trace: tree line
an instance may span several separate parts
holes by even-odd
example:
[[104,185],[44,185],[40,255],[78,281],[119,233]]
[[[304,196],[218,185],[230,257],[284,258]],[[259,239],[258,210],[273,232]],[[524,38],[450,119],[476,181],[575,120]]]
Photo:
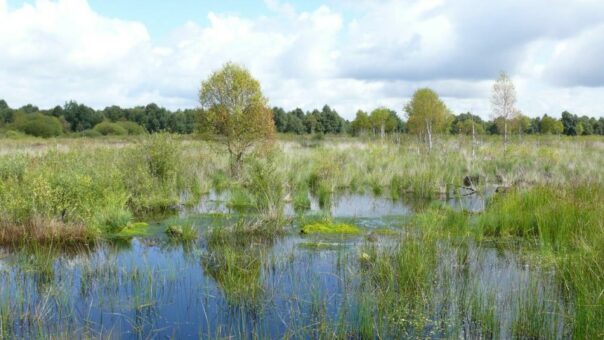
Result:
[[[383,137],[388,134],[397,133],[415,133],[428,142],[432,134],[451,134],[480,135],[487,134],[498,135],[513,134],[545,134],[574,136],[583,135],[604,135],[604,119],[577,115],[564,111],[559,119],[546,114],[540,117],[531,118],[518,112],[507,118],[499,115],[490,120],[485,120],[470,112],[454,114],[446,108],[435,92],[429,89],[420,89],[404,110],[405,121],[394,110],[384,107],[379,107],[369,112],[359,110],[352,121],[346,120],[335,110],[326,104],[323,108],[305,112],[299,108],[287,111],[280,107],[273,107],[271,110],[276,132],[302,135],[305,134],[326,134]],[[30,104],[14,109],[9,106],[4,100],[0,100],[0,130],[15,131],[39,137],[52,137],[67,134],[77,134],[85,136],[140,134],[147,132],[151,133],[163,131],[181,134],[192,134],[200,129],[202,109],[189,109],[172,111],[152,103],[148,105],[129,108],[123,108],[113,105],[99,111],[71,100],[64,105],[44,110]],[[426,114],[418,114],[423,105],[432,116],[430,120],[426,120]]]
[[[305,112],[299,108],[288,112],[278,106],[272,109],[276,130],[281,133],[304,134],[322,133],[327,134],[349,134],[355,136],[374,136],[378,137],[393,133],[412,133],[419,128],[418,116],[413,116],[413,110],[407,107],[403,110],[407,121],[400,118],[396,111],[383,107],[379,107],[369,112],[359,110],[352,121],[345,120],[333,109],[326,105],[322,109]],[[540,117],[531,118],[520,113],[508,119],[509,134],[546,134],[576,136],[581,135],[604,135],[604,117],[598,119],[586,116],[579,116],[564,110],[559,119],[546,114]],[[504,135],[504,118],[498,117],[490,120],[486,120],[470,112],[455,114],[444,107],[443,114],[433,128],[433,133],[463,134],[470,135],[474,132],[478,135]]]
[[199,112],[195,109],[190,109],[171,111],[152,103],[148,105],[129,108],[122,108],[118,106],[111,106],[101,110],[96,110],[83,104],[72,101],[67,102],[64,106],[59,106],[46,110],[42,110],[35,106],[29,104],[13,110],[4,100],[0,100],[0,129],[11,131],[17,131],[34,136],[45,137],[52,137],[67,134],[77,134],[85,136],[114,135],[141,134],[147,132],[151,133],[164,131],[182,134],[189,134],[196,131]]

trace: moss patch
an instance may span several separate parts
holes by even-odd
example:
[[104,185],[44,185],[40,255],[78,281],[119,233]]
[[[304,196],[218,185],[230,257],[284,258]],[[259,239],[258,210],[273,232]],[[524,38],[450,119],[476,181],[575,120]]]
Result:
[[342,224],[324,223],[318,222],[320,223],[315,223],[306,225],[302,227],[301,232],[303,234],[345,234],[354,235],[361,234],[362,230],[358,227],[353,225],[347,224]]
[[144,236],[149,234],[149,225],[144,222],[133,223],[129,224],[123,228],[120,232],[113,234],[112,236],[120,238],[129,238],[137,236]]

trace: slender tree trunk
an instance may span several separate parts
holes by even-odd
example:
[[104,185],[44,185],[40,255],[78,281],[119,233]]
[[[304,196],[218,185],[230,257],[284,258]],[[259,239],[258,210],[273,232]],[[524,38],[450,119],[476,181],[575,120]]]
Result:
[[472,119],[472,160],[475,160],[475,150],[476,140],[475,127],[475,123]]
[[428,120],[426,120],[426,128],[428,143],[430,153],[432,149],[432,126],[430,121]]
[[383,123],[382,122],[380,132],[381,138],[383,141],[385,134],[385,124]]
[[507,119],[504,119],[504,156],[506,155],[507,151],[508,136]]
[[239,176],[241,167],[241,163],[243,158],[243,152],[236,153],[238,154],[233,153],[231,154],[230,167],[232,177],[236,178]]

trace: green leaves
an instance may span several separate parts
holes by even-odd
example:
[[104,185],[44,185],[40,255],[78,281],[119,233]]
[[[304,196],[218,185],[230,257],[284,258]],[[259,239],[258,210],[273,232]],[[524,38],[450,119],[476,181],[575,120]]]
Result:
[[200,102],[204,110],[201,119],[201,130],[208,137],[219,141],[226,145],[232,161],[232,172],[236,174],[245,153],[256,144],[274,139],[275,127],[271,110],[267,106],[267,101],[262,94],[259,82],[253,78],[245,68],[232,63],[227,63],[223,68],[213,73],[210,78],[203,82],[200,91]]
[[431,129],[432,133],[440,133],[446,131],[448,126],[448,110],[444,103],[441,101],[437,93],[427,87],[416,91],[413,96],[411,102],[404,108],[408,116],[408,121],[407,125],[410,132],[416,134],[421,135],[425,134],[427,129]]

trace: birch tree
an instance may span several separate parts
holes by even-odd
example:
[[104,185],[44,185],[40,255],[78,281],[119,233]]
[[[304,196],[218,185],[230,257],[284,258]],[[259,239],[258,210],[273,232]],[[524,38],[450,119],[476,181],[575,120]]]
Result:
[[518,110],[515,108],[516,100],[516,91],[513,83],[506,73],[501,73],[493,86],[491,101],[494,119],[500,119],[503,125],[504,143],[504,155],[507,149],[508,137],[509,132],[508,127],[509,124]]
[[396,130],[398,123],[395,112],[388,109],[384,107],[380,107],[373,110],[369,116],[370,122],[374,131],[376,135],[378,131],[381,139],[384,139],[386,132],[391,132]]
[[434,91],[428,88],[424,88],[416,91],[413,96],[411,102],[405,107],[405,111],[408,117],[408,121],[407,125],[410,132],[416,134],[419,138],[424,140],[431,152],[433,145],[433,135],[445,131],[447,127],[448,119],[447,120],[448,111],[445,105]]

